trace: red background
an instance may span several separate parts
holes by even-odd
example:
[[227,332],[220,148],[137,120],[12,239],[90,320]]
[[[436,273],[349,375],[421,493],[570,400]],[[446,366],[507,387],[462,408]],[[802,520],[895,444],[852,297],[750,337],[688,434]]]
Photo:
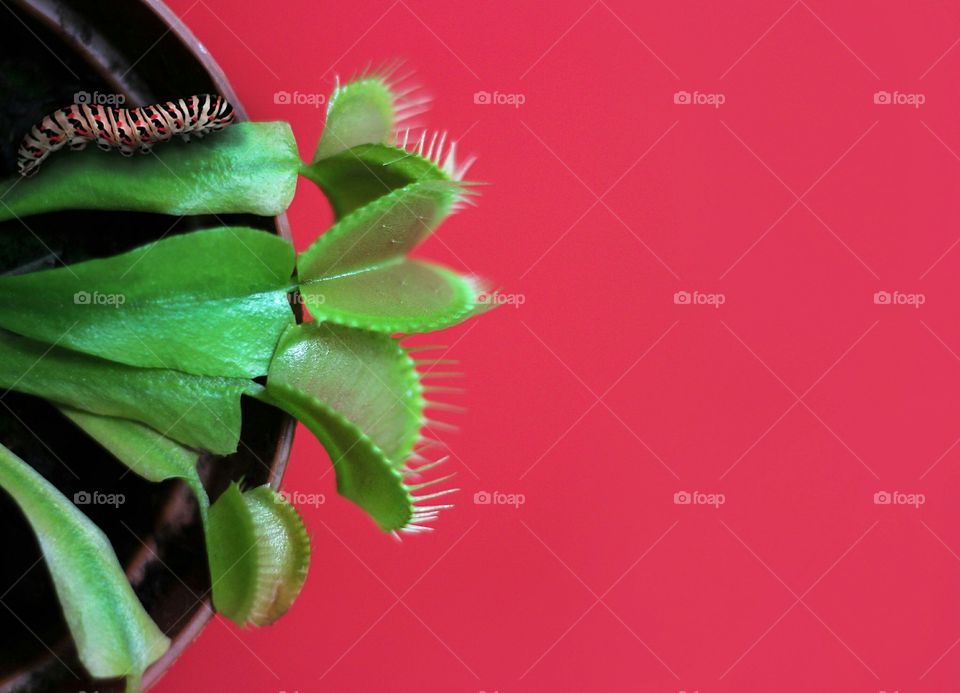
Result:
[[[336,493],[326,455],[301,429],[284,486],[293,492],[326,494],[326,504],[303,508],[315,551],[307,586],[292,612],[270,629],[243,631],[214,622],[156,688],[160,691],[580,691],[948,691],[960,687],[960,419],[960,303],[957,192],[960,175],[960,6],[955,3],[706,2],[638,3],[619,0],[490,3],[423,0],[259,3],[176,0],[170,3],[223,66],[253,118],[290,120],[306,157],[322,129],[323,109],[273,103],[275,91],[322,93],[369,62],[403,56],[437,99],[426,124],[447,130],[479,158],[471,177],[489,181],[478,206],[448,220],[422,253],[489,278],[523,301],[441,335],[466,373],[461,434],[438,433],[451,447],[462,493],[435,533],[395,543]],[[290,215],[298,248],[304,248],[330,221],[325,201],[303,180]],[[674,504],[675,492],[723,493],[722,507]],[[524,494],[521,507],[474,504],[477,491]],[[923,494],[923,506],[874,504],[877,491]],[[474,104],[477,90],[525,96],[522,106]],[[722,106],[673,103],[678,90],[724,95]],[[923,105],[875,104],[877,91],[924,95]],[[721,306],[674,303],[678,290],[723,297]],[[875,304],[878,290],[920,297],[921,306]]]

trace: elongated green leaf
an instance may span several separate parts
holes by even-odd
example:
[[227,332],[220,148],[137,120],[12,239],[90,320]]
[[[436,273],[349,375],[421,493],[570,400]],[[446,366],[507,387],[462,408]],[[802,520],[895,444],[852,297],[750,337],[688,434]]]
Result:
[[162,435],[151,428],[132,420],[100,415],[62,406],[61,412],[136,474],[152,482],[159,482],[174,478],[181,478],[192,489],[197,499],[203,524],[207,525],[209,501],[196,469],[199,454]]
[[93,260],[51,270],[0,278],[0,326],[26,336],[134,366],[175,369],[197,374],[252,378],[265,374],[280,333],[295,320],[286,296],[291,284],[295,254],[291,243],[271,234],[245,227],[224,227],[170,237],[110,258]]
[[310,553],[309,539],[302,521],[295,508],[267,485],[242,493],[236,484],[232,484],[211,507],[208,549],[210,561],[214,605],[218,611],[240,625],[268,625],[284,614],[296,599],[304,583],[309,565]]
[[290,125],[284,122],[239,123],[202,140],[189,143],[174,141],[157,146],[150,155],[126,158],[91,147],[82,152],[61,151],[46,161],[37,176],[27,179],[16,177],[0,182],[0,220],[67,209],[95,209],[141,211],[181,215],[228,213],[249,213],[267,216],[280,215],[288,206],[294,193],[300,160]]
[[38,540],[81,660],[92,676],[99,678],[128,676],[135,689],[142,673],[168,649],[169,641],[152,621],[136,597],[105,535],[51,484],[5,447],[0,446],[0,486],[10,494],[26,516]]
[[399,530],[408,526],[415,515],[414,500],[404,482],[402,471],[361,431],[340,414],[317,398],[295,388],[279,382],[271,384],[268,377],[268,388],[257,396],[286,411],[305,425],[326,449],[334,466],[338,493],[356,504],[371,516],[378,526],[385,531]]
[[424,424],[424,397],[414,362],[397,341],[389,336],[326,323],[311,322],[288,328],[281,340],[269,371],[268,388],[281,384],[297,389],[323,402],[365,433],[394,464],[402,465],[410,454]]
[[46,398],[56,403],[102,415],[131,419],[140,422],[185,445],[219,454],[228,454],[236,450],[241,424],[240,398],[242,394],[255,394],[261,387],[251,380],[193,375],[167,369],[143,369],[112,362],[0,331],[0,389],[10,389]]
[[455,164],[455,149],[452,145],[442,166],[428,158],[400,147],[384,144],[362,144],[301,167],[301,173],[320,187],[328,198],[338,219],[384,195],[417,181],[459,181],[466,167]]
[[382,332],[425,332],[451,326],[487,308],[480,300],[484,288],[478,281],[431,263],[408,259],[404,256],[427,237],[455,203],[459,194],[458,185],[449,181],[427,180],[407,185],[359,208],[337,222],[298,258],[298,277],[306,305],[315,318]]

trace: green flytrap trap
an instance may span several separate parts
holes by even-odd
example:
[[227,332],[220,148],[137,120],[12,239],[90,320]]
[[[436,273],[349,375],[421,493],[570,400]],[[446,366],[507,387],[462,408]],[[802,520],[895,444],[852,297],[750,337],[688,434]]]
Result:
[[[299,255],[289,241],[252,228],[224,226],[169,237],[115,256],[42,271],[0,277],[0,387],[44,398],[130,469],[150,482],[181,478],[197,497],[207,545],[214,608],[240,625],[267,625],[293,604],[305,580],[310,557],[309,539],[297,510],[268,485],[250,489],[234,483],[211,505],[196,469],[200,453],[226,455],[236,451],[241,431],[241,397],[253,397],[280,409],[302,422],[327,450],[333,462],[338,492],[364,510],[383,531],[399,534],[424,532],[447,505],[448,477],[440,473],[442,446],[424,436],[428,409],[456,409],[431,397],[451,390],[424,381],[452,374],[427,372],[417,350],[404,347],[405,337],[451,327],[494,306],[496,297],[482,281],[410,255],[446,218],[470,202],[475,190],[463,177],[469,167],[443,135],[410,137],[405,122],[425,109],[425,100],[386,70],[365,74],[336,87],[329,100],[324,131],[311,162],[302,162],[288,123],[237,123],[203,141],[164,148],[155,156],[120,159],[93,150],[54,157],[36,177],[0,181],[0,221],[64,209],[126,210],[177,215],[247,213],[274,217],[289,207],[299,175],[317,183],[332,205],[336,222]],[[0,445],[0,486],[17,502],[36,534],[82,663],[95,678],[126,677],[129,690],[137,690],[142,674],[170,644],[140,604],[104,534],[72,503],[12,451]],[[313,319],[297,324],[290,296],[299,296]]]

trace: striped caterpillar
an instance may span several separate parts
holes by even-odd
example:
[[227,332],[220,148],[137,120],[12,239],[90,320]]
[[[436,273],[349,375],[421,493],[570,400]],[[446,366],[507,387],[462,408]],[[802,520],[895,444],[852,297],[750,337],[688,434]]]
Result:
[[189,141],[191,136],[201,138],[206,133],[222,130],[234,120],[236,114],[228,101],[219,95],[204,94],[134,109],[114,108],[98,105],[76,104],[57,110],[32,127],[23,140],[18,151],[18,166],[20,175],[27,177],[36,174],[41,162],[53,152],[67,146],[73,150],[81,150],[94,141],[101,150],[116,148],[125,156],[132,156],[135,150],[147,155],[155,143],[169,140],[179,134],[184,141]]

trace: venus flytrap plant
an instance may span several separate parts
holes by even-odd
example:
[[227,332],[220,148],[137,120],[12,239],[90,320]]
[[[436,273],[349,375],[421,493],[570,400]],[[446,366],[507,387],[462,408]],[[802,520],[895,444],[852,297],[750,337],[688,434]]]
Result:
[[[463,178],[468,166],[442,137],[396,135],[427,103],[390,68],[337,86],[329,102],[324,131],[311,162],[299,162],[288,125],[245,122],[199,144],[167,147],[161,159],[117,160],[91,152],[53,160],[38,177],[0,185],[0,218],[63,209],[124,209],[178,214],[220,212],[280,213],[289,203],[298,174],[316,183],[332,203],[336,223],[298,257],[289,242],[253,229],[224,227],[167,238],[117,256],[56,269],[0,278],[0,385],[46,399],[135,473],[153,482],[181,477],[197,498],[206,540],[215,609],[242,626],[270,624],[290,607],[303,585],[309,560],[309,540],[297,511],[268,486],[245,490],[234,483],[211,505],[195,468],[200,451],[221,455],[235,451],[240,437],[240,399],[244,394],[276,406],[302,422],[325,447],[333,463],[338,492],[365,510],[382,530],[396,534],[423,532],[445,507],[448,476],[439,476],[425,410],[441,408],[402,337],[452,326],[487,309],[482,281],[409,256],[447,217],[469,202],[473,189]],[[60,594],[83,662],[94,676],[128,675],[132,686],[166,647],[146,625],[106,623],[107,638],[126,638],[129,652],[105,667],[97,659],[103,639],[88,647],[83,622],[68,616],[75,604]],[[0,486],[15,496],[37,530],[45,504],[70,505],[55,489],[17,495],[32,471],[7,452],[1,461],[21,475],[0,475]],[[287,298],[299,292],[313,320],[297,325]],[[58,543],[55,549],[90,568],[92,560]],[[89,587],[79,582],[63,588],[73,597]],[[124,301],[82,300],[93,295],[122,296]],[[87,611],[106,607],[93,601]]]

